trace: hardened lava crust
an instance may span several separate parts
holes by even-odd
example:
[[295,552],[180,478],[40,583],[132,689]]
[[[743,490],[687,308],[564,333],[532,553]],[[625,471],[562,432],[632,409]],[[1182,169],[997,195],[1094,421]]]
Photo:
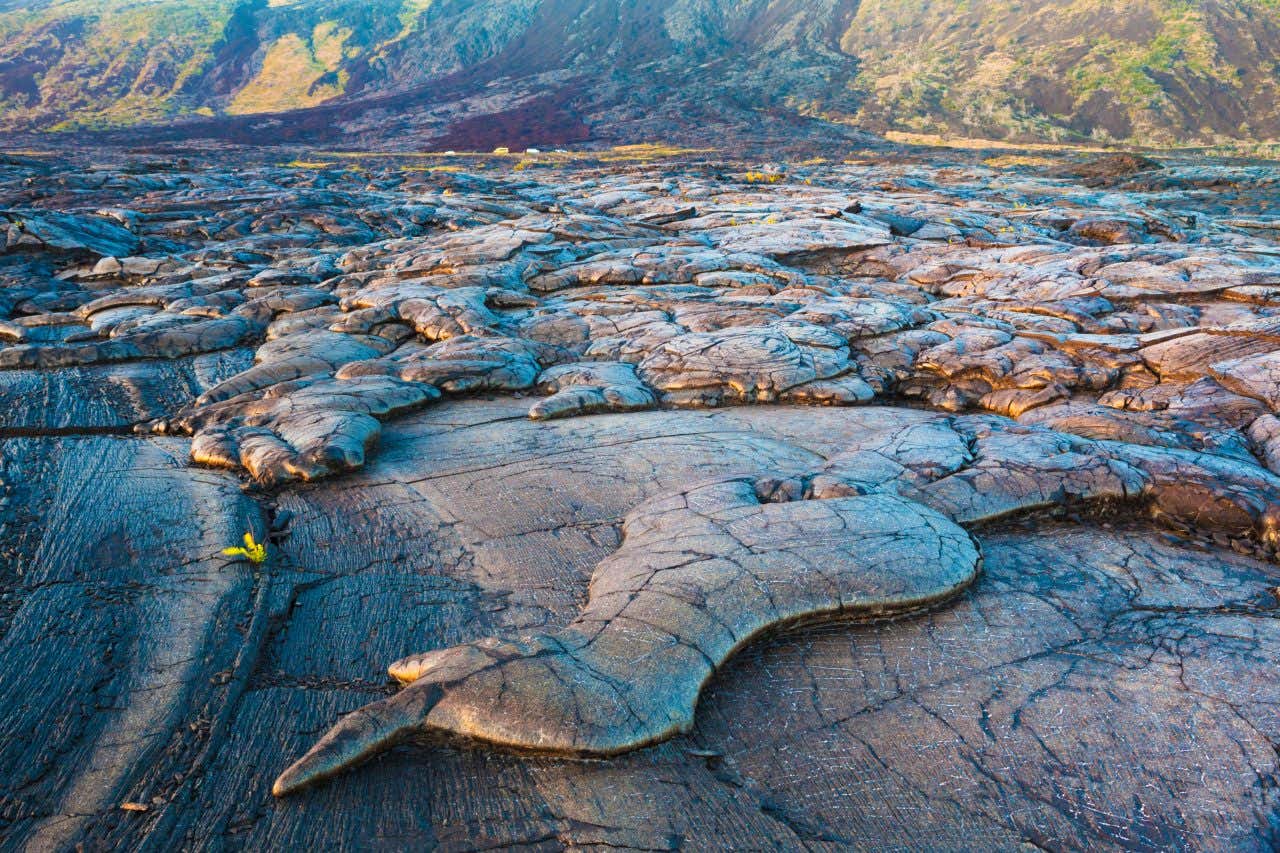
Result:
[[[1280,219],[1280,168],[1265,162],[1054,153],[897,152],[761,165],[653,147],[599,152],[450,157],[318,152],[292,160],[263,150],[28,152],[0,158],[0,835],[17,848],[352,848],[370,845],[477,849],[1265,849],[1280,843]],[[260,565],[222,555],[248,532],[268,547]]]

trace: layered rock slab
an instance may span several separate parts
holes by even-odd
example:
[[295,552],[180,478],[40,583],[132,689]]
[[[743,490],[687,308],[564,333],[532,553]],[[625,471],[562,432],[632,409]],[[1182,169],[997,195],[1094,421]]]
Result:
[[[1096,434],[1102,420],[1151,445],[1254,454],[1243,417],[1222,423],[1205,409],[1177,421],[1150,413],[1172,397],[1223,400],[1206,381],[1255,403],[1260,417],[1280,398],[1269,360],[1276,345],[1275,290],[1280,274],[1267,233],[1242,228],[1233,207],[1270,199],[1276,180],[1269,169],[1180,163],[1161,171],[1168,191],[1136,184],[1104,193],[1058,174],[971,164],[802,163],[774,172],[766,186],[750,173],[662,165],[589,170],[558,161],[521,174],[416,173],[387,162],[363,171],[332,168],[182,169],[158,177],[117,174],[107,183],[58,163],[22,182],[23,224],[48,233],[44,242],[11,225],[22,246],[4,256],[0,310],[0,370],[43,373],[104,363],[191,360],[252,347],[256,363],[151,420],[155,432],[193,433],[194,461],[241,470],[266,486],[339,474],[364,461],[386,417],[444,394],[533,390],[555,399],[531,406],[535,417],[608,410],[784,401],[840,406],[905,398],[951,412],[985,410],[1023,419],[1051,407],[1095,405],[1129,414],[1058,419]],[[97,261],[85,242],[98,232],[131,242]],[[1218,199],[1200,192],[1206,174],[1218,175],[1233,192]],[[401,380],[394,395],[371,375]]]
[[[814,628],[747,646],[706,686],[691,731],[661,745],[596,763],[444,747],[396,749],[354,773],[274,805],[267,768],[306,749],[335,716],[386,696],[380,674],[389,659],[495,635],[558,631],[576,616],[594,567],[620,547],[620,521],[639,504],[698,480],[731,478],[744,467],[796,479],[828,467],[852,447],[877,453],[931,482],[965,467],[968,446],[934,413],[873,407],[841,410],[783,407],[636,413],[533,423],[523,401],[445,403],[392,423],[372,465],[339,481],[286,490],[277,499],[291,529],[265,579],[266,633],[220,735],[210,745],[176,745],[167,761],[203,770],[175,786],[138,774],[126,796],[150,804],[147,814],[104,807],[81,820],[77,836],[88,843],[198,844],[214,838],[247,845],[356,845],[371,834],[450,849],[525,843],[535,847],[600,844],[672,849],[713,833],[727,845],[881,849],[885,846],[1009,847],[1061,837],[1091,848],[1266,846],[1278,803],[1264,780],[1275,772],[1274,683],[1267,661],[1279,574],[1267,562],[1163,538],[1147,528],[1036,524],[978,533],[985,573],[969,592],[942,610],[902,621]],[[35,782],[9,802],[25,802],[46,783]],[[32,675],[12,672],[14,691]]]
[[621,547],[598,566],[592,577],[587,607],[562,631],[508,642],[493,640],[403,659],[390,667],[392,676],[410,685],[394,698],[349,716],[274,784],[274,793],[284,795],[321,780],[414,732],[455,734],[498,745],[572,754],[608,755],[640,747],[689,729],[701,686],[730,655],[765,630],[807,618],[875,618],[917,609],[950,597],[973,581],[979,565],[978,551],[965,532],[939,514],[895,496],[880,494],[828,500],[761,502],[763,483],[754,476],[713,482],[649,501],[627,514]]
[[224,473],[187,471],[180,443],[111,437],[6,439],[0,442],[3,489],[0,528],[3,558],[0,653],[5,661],[0,697],[6,711],[0,724],[0,762],[8,769],[0,794],[0,819],[10,840],[24,839],[30,849],[60,849],[77,844],[95,818],[116,810],[120,803],[176,786],[199,767],[201,752],[223,735],[264,624],[254,620],[257,581],[253,573],[220,557],[219,548],[247,530],[266,536],[260,508]]
[[[107,211],[131,235],[100,260],[90,248],[22,238],[0,261],[6,435],[17,456],[4,509],[10,530],[39,530],[48,511],[23,483],[71,432],[124,431],[142,419],[156,432],[193,433],[194,458],[256,479],[255,501],[300,543],[276,545],[251,609],[232,595],[209,629],[240,662],[209,677],[243,694],[229,703],[191,686],[192,703],[217,708],[207,741],[203,710],[173,731],[159,763],[140,762],[82,811],[55,815],[69,767],[27,781],[4,802],[25,838],[37,812],[89,844],[356,844],[375,825],[388,836],[448,846],[615,844],[659,849],[710,837],[767,845],[1009,846],[1067,837],[1074,846],[1264,846],[1272,845],[1266,643],[1238,642],[1269,624],[1268,572],[1275,531],[1276,462],[1274,233],[1243,226],[1239,212],[1267,196],[1267,169],[1175,166],[1145,190],[1136,179],[1105,194],[1028,170],[880,163],[804,166],[767,188],[696,169],[532,170],[517,176],[272,169],[86,178],[70,168],[26,183],[17,206]],[[734,756],[703,744],[717,675],[687,736],[594,766],[456,750],[395,751],[277,811],[262,778],[307,749],[339,713],[384,698],[387,662],[473,646],[484,637],[558,636],[588,603],[589,574],[625,545],[620,522],[638,507],[749,473],[761,513],[895,502],[952,518],[985,544],[993,518],[1084,511],[1062,551],[1018,554],[1008,565],[1048,584],[1032,597],[1105,615],[1103,629],[1078,619],[1091,665],[1112,648],[1149,664],[1120,691],[1116,669],[1076,667],[1048,689],[1037,681],[1047,657],[1019,663],[986,647],[1004,641],[992,618],[1029,650],[1063,623],[1024,595],[1006,608],[979,583],[952,607],[967,619],[934,649],[901,622],[865,637],[912,637],[889,665],[914,702],[934,672],[992,655],[995,684],[1021,684],[1028,699],[925,703],[942,728],[901,703],[859,735],[879,759],[851,762],[850,691],[803,705],[816,676],[764,683],[782,693],[770,717],[732,711],[746,746]],[[99,471],[117,505],[176,475],[147,457],[115,454],[89,440],[65,470]],[[763,408],[702,414],[638,409],[788,401],[850,405],[878,397],[948,412]],[[1170,648],[1187,661],[1193,635],[1212,664],[1190,694],[1150,662]],[[22,613],[25,589],[56,598],[70,584],[27,582],[29,553],[5,551],[13,586],[0,612]],[[1089,591],[1118,565],[1136,578],[1131,604]],[[173,501],[177,515],[242,501],[234,490]],[[766,729],[780,764],[734,769]],[[541,395],[428,409],[439,395]],[[1067,704],[1078,713],[1063,730],[1026,722]],[[971,718],[995,732],[993,749],[960,734]],[[992,778],[950,798],[936,779]],[[629,417],[528,422],[604,410],[632,411]],[[839,779],[803,763],[806,754],[854,772]],[[150,810],[119,812],[104,804],[118,792]],[[119,636],[169,629],[131,623],[122,608]],[[181,538],[182,519],[167,514],[158,539]],[[63,639],[56,632],[32,641],[53,659]],[[1001,531],[1016,546],[1039,535],[1034,527]],[[405,775],[422,775],[435,789],[406,792]],[[1037,754],[1052,756],[1012,774],[1007,763]],[[1213,761],[1195,765],[1195,743],[1214,744]],[[871,664],[866,657],[839,659],[842,674]],[[186,453],[186,442],[153,438],[167,452]],[[143,545],[120,561],[151,566]],[[1222,178],[1223,195],[1187,191]],[[1132,730],[1156,732],[1154,749],[1133,739]],[[1196,719],[1193,743],[1172,720]],[[381,804],[374,815],[351,810],[355,800]],[[1177,531],[1157,540],[1144,518]],[[1144,557],[1187,581],[1176,587]],[[85,732],[114,711],[95,707]],[[1153,613],[1176,627],[1152,634]],[[331,487],[297,484],[347,474]]]
[[850,447],[813,472],[749,474],[690,487],[647,501],[626,516],[621,547],[595,568],[583,611],[563,631],[476,643],[402,659],[389,667],[390,676],[410,687],[345,719],[277,780],[272,792],[283,796],[336,774],[412,736],[451,735],[503,746],[573,755],[610,755],[644,746],[690,728],[700,687],[726,659],[755,635],[802,619],[880,617],[925,606],[952,596],[976,577],[979,553],[956,522],[976,524],[1049,507],[1129,505],[1178,528],[1217,536],[1234,547],[1274,553],[1280,516],[1280,479],[1255,467],[1206,454],[1086,440],[991,417],[935,418],[875,435],[848,437]]

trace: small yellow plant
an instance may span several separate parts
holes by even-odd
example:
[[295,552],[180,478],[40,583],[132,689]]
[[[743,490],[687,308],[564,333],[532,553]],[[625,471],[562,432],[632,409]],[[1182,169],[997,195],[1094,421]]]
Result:
[[224,548],[221,553],[226,556],[243,558],[255,565],[263,563],[266,558],[266,544],[256,542],[251,532],[246,532],[243,537],[244,547],[239,546]]
[[747,183],[767,183],[771,184],[780,182],[783,178],[783,175],[779,173],[768,173],[756,171],[748,171],[745,175],[745,179]]

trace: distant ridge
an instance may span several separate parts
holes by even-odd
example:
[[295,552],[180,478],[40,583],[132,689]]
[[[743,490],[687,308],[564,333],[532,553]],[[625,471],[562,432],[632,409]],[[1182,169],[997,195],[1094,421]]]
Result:
[[35,0],[0,0],[0,132],[142,128],[160,138],[211,137],[253,142],[326,141],[451,148],[697,138],[819,140],[896,131],[1014,140],[1204,143],[1280,138],[1280,0],[532,0]]

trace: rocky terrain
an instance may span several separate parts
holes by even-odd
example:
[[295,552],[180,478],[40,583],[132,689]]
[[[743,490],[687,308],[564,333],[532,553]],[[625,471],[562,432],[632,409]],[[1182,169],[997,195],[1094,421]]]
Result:
[[1016,140],[1128,140],[1140,144],[1254,142],[1280,139],[1280,8],[1274,0],[985,0],[979,3],[923,0],[392,0],[0,0],[0,132],[130,128],[107,138],[131,145],[143,132],[151,139],[219,138],[255,145],[280,140],[438,150],[667,140],[701,145],[709,139],[825,147],[824,153],[863,132],[895,131]]
[[[928,156],[908,152],[762,166],[682,154],[667,159],[355,157],[284,165],[279,151],[80,150],[0,158],[0,842],[5,848],[624,848],[1265,850],[1280,844],[1280,567],[1280,168],[1266,162]],[[222,555],[248,531],[268,548],[261,565]]]

